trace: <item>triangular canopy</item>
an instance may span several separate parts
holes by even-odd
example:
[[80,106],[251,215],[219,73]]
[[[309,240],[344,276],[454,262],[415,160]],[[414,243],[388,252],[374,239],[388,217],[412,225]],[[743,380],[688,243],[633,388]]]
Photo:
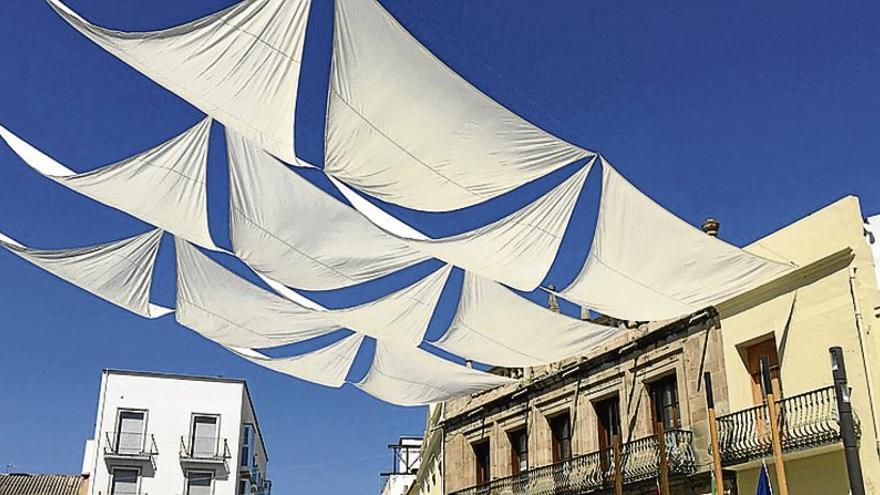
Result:
[[222,123],[254,141],[262,148],[290,163],[296,163],[294,140],[294,120],[302,53],[310,4],[310,0],[245,0],[224,10],[176,27],[158,31],[130,33],[111,30],[92,24],[58,0],[47,1],[72,26],[94,42],[156,82]]
[[293,287],[309,290],[329,290],[354,285],[381,277],[428,259],[425,255],[380,229],[355,210],[339,201],[304,179],[281,162],[238,134],[228,129],[227,133],[230,179],[230,235],[235,253],[260,273]]
[[586,354],[604,341],[621,333],[618,329],[572,318],[537,305],[517,295],[502,285],[470,272],[466,272],[458,308],[450,328],[442,338],[431,344],[443,350],[478,362],[507,367],[523,367],[544,365],[573,356]]
[[364,338],[363,334],[353,334],[335,343],[317,350],[295,356],[282,358],[272,358],[255,351],[248,349],[229,348],[231,351],[253,363],[293,377],[330,387],[338,388],[342,386]]
[[377,340],[373,363],[366,376],[360,382],[353,384],[367,393],[384,401],[403,406],[425,405],[443,401],[467,394],[479,392],[514,382],[508,378],[465,367],[443,359],[421,349],[391,341]]
[[447,266],[437,270],[416,283],[371,302],[348,308],[330,310],[310,308],[286,298],[282,298],[251,284],[214,261],[183,240],[177,239],[178,261],[178,321],[208,338],[227,346],[250,348],[264,348],[294,343],[329,333],[344,327],[375,337],[399,340],[413,346],[421,342],[451,269]]
[[720,302],[790,271],[793,267],[756,256],[704,233],[670,213],[632,185],[603,159],[603,189],[594,240],[586,263],[573,283],[560,293],[566,298],[604,314],[623,319],[643,321],[669,319],[689,314]]
[[21,159],[39,173],[77,192],[209,249],[216,249],[208,228],[206,182],[207,158],[211,119],[207,118],[179,135],[153,148],[116,163],[82,173],[77,173],[46,155],[0,125],[0,135]]
[[267,348],[291,344],[337,331],[342,328],[318,311],[301,306],[252,284],[211,259],[185,240],[176,237],[175,242],[177,262],[177,300],[176,317],[178,322],[207,338],[227,346],[250,348]]
[[427,240],[407,240],[409,244],[425,253],[520,290],[532,290],[540,284],[552,266],[578,199],[590,170],[591,162],[541,197],[517,211],[497,221],[474,230],[446,238]]
[[545,132],[506,109],[478,90],[440,61],[415,39],[376,0],[336,0],[332,63],[327,114],[325,171],[368,195],[409,208],[430,211],[449,211],[481,203],[592,154]]
[[80,248],[53,250],[46,250],[29,248],[0,233],[0,246],[60,278],[120,307],[147,318],[157,318],[169,313],[171,309],[151,304],[149,300],[154,266],[163,232],[158,228],[140,235],[104,244]]

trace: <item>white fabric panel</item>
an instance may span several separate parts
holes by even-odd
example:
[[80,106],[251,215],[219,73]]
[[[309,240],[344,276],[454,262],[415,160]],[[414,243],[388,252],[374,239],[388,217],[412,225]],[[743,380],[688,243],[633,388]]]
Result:
[[253,140],[262,148],[290,163],[296,163],[294,143],[294,119],[302,52],[310,4],[310,0],[245,0],[224,10],[176,27],[159,31],[135,33],[120,32],[93,25],[58,0],[48,0],[51,6],[72,26],[100,46],[150,78],[224,124]]
[[237,355],[256,364],[293,377],[331,387],[339,388],[345,383],[345,379],[352,365],[363,340],[364,336],[360,334],[353,334],[333,344],[318,350],[295,356],[283,358],[272,358],[251,350],[231,348]]
[[255,348],[268,348],[299,342],[335,331],[342,328],[320,312],[301,306],[254,285],[212,260],[186,241],[176,238],[175,243],[177,255],[177,321],[207,338],[228,346]]
[[415,347],[422,341],[452,267],[447,266],[437,270],[418,282],[378,300],[355,307],[330,311],[334,320],[345,327],[364,333],[375,338],[396,340]]
[[551,268],[579,196],[591,168],[588,164],[542,197],[508,216],[480,228],[454,236],[428,241],[408,240],[411,245],[428,254],[466,269],[521,290],[532,290],[538,286]]
[[377,340],[373,363],[364,379],[354,385],[367,393],[387,402],[404,406],[413,406],[430,404],[447,400],[464,395],[483,391],[503,385],[516,382],[511,379],[468,368],[443,359],[421,349],[396,342]]
[[149,302],[153,271],[163,231],[156,229],[134,237],[88,247],[56,250],[46,250],[29,248],[0,233],[0,246],[62,279],[112,303],[146,318],[157,318],[174,311]]
[[593,153],[565,142],[536,127],[503,107],[468,83],[433,55],[413,37],[376,0],[337,0],[326,131],[326,171],[348,184],[372,196],[410,208],[429,211],[454,210],[486,201]]
[[867,224],[866,229],[869,233],[867,239],[872,251],[875,271],[878,287],[880,287],[880,214],[867,218]]
[[673,215],[634,187],[603,159],[603,191],[594,241],[586,263],[576,280],[560,293],[566,298],[605,314],[624,319],[637,320],[658,320],[679,317],[718,303],[790,271],[792,267],[753,255],[706,234]]
[[334,310],[317,310],[268,292],[248,282],[212,260],[185,241],[176,238],[178,275],[177,306],[177,318],[179,322],[208,338],[227,346],[254,348],[272,347],[294,343],[329,333],[344,327],[375,337],[396,339],[414,346],[421,342],[451,269],[447,266],[436,271],[414,284],[374,301],[354,307]]
[[208,226],[206,186],[207,159],[211,120],[209,117],[183,133],[151,149],[116,163],[87,172],[78,174],[44,154],[0,125],[0,135],[25,162],[37,172],[81,194],[130,214],[146,222],[187,239],[209,249],[217,249],[211,238]]
[[460,301],[457,312],[449,329],[443,337],[432,345],[451,353],[479,362],[507,367],[520,367],[537,366],[554,362],[573,356],[586,354],[604,341],[620,333],[618,329],[572,318],[537,305],[517,295],[502,285],[466,271]]
[[354,285],[381,277],[428,259],[425,255],[380,229],[356,211],[318,188],[291,170],[287,166],[231,130],[227,130],[230,178],[230,234],[235,253],[264,275],[290,286],[310,290],[329,290]]

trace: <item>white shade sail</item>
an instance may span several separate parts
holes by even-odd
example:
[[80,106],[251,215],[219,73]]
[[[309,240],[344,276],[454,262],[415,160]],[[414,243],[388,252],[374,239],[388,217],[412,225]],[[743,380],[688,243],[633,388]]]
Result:
[[287,298],[283,298],[257,287],[226,269],[183,240],[177,238],[178,288],[177,318],[179,322],[208,338],[228,346],[251,348],[263,348],[289,344],[326,334],[344,327],[375,337],[400,340],[414,346],[421,342],[451,269],[447,266],[437,270],[416,283],[376,300],[354,307],[331,310],[310,308]]
[[207,159],[211,120],[207,118],[195,126],[175,137],[151,149],[116,163],[82,173],[77,173],[46,155],[0,125],[0,135],[17,155],[35,171],[79,193],[210,249],[217,249],[211,237],[208,225],[206,183]]
[[235,132],[227,130],[230,179],[230,235],[235,253],[260,273],[293,287],[310,290],[329,290],[354,285],[381,277],[428,259],[427,255],[423,254],[374,225],[357,211],[332,197],[291,170],[287,166]]
[[284,374],[315,383],[330,387],[338,388],[343,385],[363,340],[364,336],[360,334],[354,334],[323,348],[296,356],[281,358],[272,358],[249,349],[229,348],[235,353],[241,357],[253,363]]
[[506,109],[478,90],[440,61],[413,37],[376,0],[336,0],[332,66],[328,97],[325,170],[344,182],[374,197],[410,208],[428,211],[449,211],[481,203],[592,154],[551,135]]
[[688,224],[663,208],[637,189],[603,159],[603,190],[594,240],[587,261],[574,282],[560,292],[564,297],[602,313],[623,319],[646,321],[679,317],[718,303],[789,271],[793,267],[756,256],[708,235]]
[[572,318],[537,305],[517,295],[502,285],[466,271],[458,309],[450,327],[444,336],[431,344],[445,351],[479,362],[506,367],[537,366],[554,362],[573,356],[586,354],[604,341],[620,333],[618,329]]
[[374,360],[366,376],[360,382],[353,384],[367,393],[384,401],[403,406],[413,406],[430,404],[447,400],[463,395],[480,392],[503,385],[516,382],[508,378],[465,367],[443,359],[421,349],[396,342],[377,340]]
[[72,26],[94,42],[148,77],[222,123],[253,140],[262,148],[290,163],[296,163],[294,143],[294,120],[302,53],[310,4],[310,0],[245,0],[224,10],[176,27],[158,31],[130,33],[111,30],[92,24],[58,0],[48,0],[51,6]]
[[214,261],[184,240],[176,237],[175,242],[177,257],[177,302],[176,317],[178,322],[207,338],[227,346],[251,348],[267,348],[295,343],[336,331],[341,327],[318,311],[301,306],[252,284]]
[[114,304],[146,318],[158,318],[173,310],[149,303],[153,271],[163,231],[156,229],[137,236],[113,242],[82,248],[47,250],[29,248],[0,233],[0,246],[62,279]]
[[540,198],[517,211],[497,221],[474,230],[446,238],[427,240],[408,240],[409,244],[424,252],[443,260],[521,290],[532,290],[540,284],[552,266],[578,199],[591,168],[588,164]]

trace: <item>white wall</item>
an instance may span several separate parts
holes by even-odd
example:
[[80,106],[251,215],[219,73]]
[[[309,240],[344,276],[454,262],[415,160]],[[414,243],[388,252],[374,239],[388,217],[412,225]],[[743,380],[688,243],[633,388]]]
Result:
[[[243,410],[249,411],[243,383],[233,382],[137,375],[111,371],[104,373],[96,423],[95,448],[85,450],[93,459],[84,459],[84,466],[94,466],[89,495],[108,495],[110,487],[110,468],[122,465],[143,468],[139,493],[143,495],[176,495],[185,493],[185,472],[179,454],[181,437],[189,437],[193,413],[219,415],[219,438],[227,440],[231,456],[227,461],[228,470],[217,468],[212,490],[214,495],[236,495],[237,487]],[[154,457],[155,469],[150,468],[148,463],[113,461],[109,466],[103,452],[107,445],[106,432],[116,432],[118,411],[125,408],[147,410],[146,424],[147,438],[154,437],[159,454]]]

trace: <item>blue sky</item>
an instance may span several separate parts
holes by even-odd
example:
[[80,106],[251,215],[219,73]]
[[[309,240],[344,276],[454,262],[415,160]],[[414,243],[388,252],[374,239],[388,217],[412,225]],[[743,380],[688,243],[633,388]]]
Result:
[[[482,90],[536,124],[578,145],[602,152],[621,172],[671,210],[696,225],[709,215],[722,220],[722,237],[737,244],[747,243],[850,193],[861,197],[864,213],[880,212],[878,152],[880,131],[880,55],[879,4],[840,2],[632,2],[489,0],[479,2],[383,0],[383,4],[435,53]],[[84,439],[91,437],[101,368],[113,367],[234,376],[248,379],[271,455],[270,472],[278,494],[317,492],[365,495],[379,491],[378,474],[391,464],[385,446],[399,435],[421,433],[425,411],[388,406],[349,387],[334,391],[278,375],[246,363],[165,318],[155,321],[142,320],[60,281],[4,252],[0,252],[0,375],[5,378],[0,396],[0,468],[12,463],[19,472],[78,472]],[[200,113],[78,35],[39,0],[0,1],[0,122],[75,170],[88,170],[146,149],[198,122]],[[143,223],[71,192],[31,172],[4,146],[0,146],[0,230],[30,245],[57,248],[104,242],[148,230]],[[297,153],[312,163],[323,163],[321,134],[329,58],[332,4],[327,0],[313,1],[297,118]],[[68,4],[95,22],[123,30],[159,29],[196,18],[231,4],[231,0],[113,0],[70,0]],[[461,231],[498,217],[561,180],[568,172],[562,171],[497,202],[447,215],[421,215],[394,210],[430,233],[440,235]],[[565,285],[588,250],[598,182],[592,177],[548,282]],[[212,234],[228,247],[222,129],[215,126],[210,158],[209,195]],[[314,297],[332,306],[349,305],[378,296],[419,277],[436,264],[363,287]],[[162,249],[154,289],[154,301],[173,305],[173,259],[167,242]],[[439,337],[454,307],[456,279],[452,280],[428,335]],[[370,355],[366,348],[351,376],[362,374]]]

